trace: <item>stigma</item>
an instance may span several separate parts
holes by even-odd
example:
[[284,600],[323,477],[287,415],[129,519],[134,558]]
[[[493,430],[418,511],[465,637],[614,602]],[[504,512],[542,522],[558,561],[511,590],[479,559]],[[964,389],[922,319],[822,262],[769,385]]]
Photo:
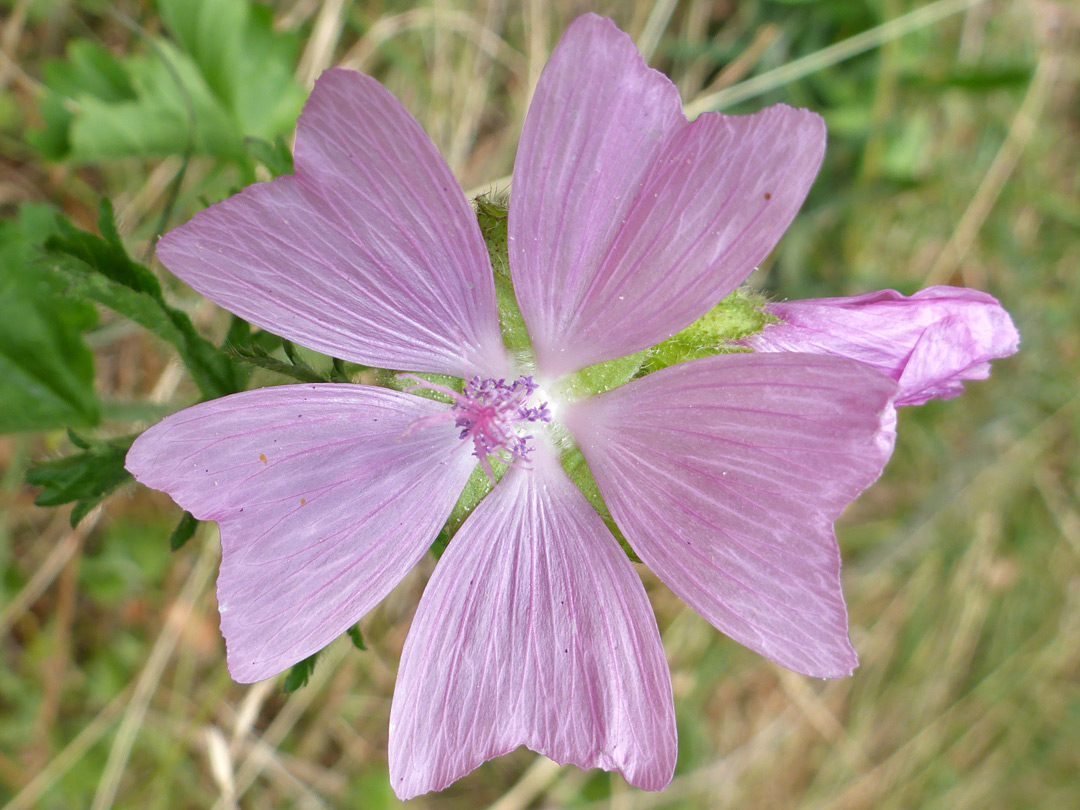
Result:
[[453,407],[449,414],[454,420],[455,427],[461,428],[460,439],[472,441],[473,451],[490,480],[495,480],[490,463],[490,455],[510,466],[526,463],[532,447],[533,434],[520,432],[529,423],[551,422],[551,413],[547,401],[541,401],[536,396],[540,386],[529,376],[522,376],[510,383],[502,378],[483,378],[476,376],[466,381],[461,392],[414,377],[420,383],[413,388],[426,388],[446,394],[452,401]]

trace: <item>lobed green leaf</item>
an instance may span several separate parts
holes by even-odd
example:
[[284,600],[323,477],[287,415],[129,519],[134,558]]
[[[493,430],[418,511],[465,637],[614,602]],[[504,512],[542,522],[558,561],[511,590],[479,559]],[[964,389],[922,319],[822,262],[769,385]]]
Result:
[[93,307],[87,303],[64,295],[63,284],[37,261],[36,248],[55,228],[53,210],[46,206],[24,206],[18,221],[0,221],[0,403],[0,433],[54,429],[68,425],[84,427],[96,424],[100,417],[100,405],[93,387],[94,369],[93,356],[82,340],[81,332],[95,325],[97,318]]
[[29,484],[43,488],[35,500],[37,506],[56,506],[75,502],[70,521],[74,528],[90,510],[133,476],[124,468],[124,460],[128,450],[136,437],[132,435],[108,440],[89,440],[69,431],[71,441],[81,452],[62,458],[36,464],[27,471],[26,479]]

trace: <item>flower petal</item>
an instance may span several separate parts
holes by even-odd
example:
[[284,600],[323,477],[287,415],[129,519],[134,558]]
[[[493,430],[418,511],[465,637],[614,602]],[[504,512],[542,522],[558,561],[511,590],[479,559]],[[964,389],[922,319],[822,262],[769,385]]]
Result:
[[743,280],[774,246],[800,206],[821,163],[825,141],[824,122],[815,114],[779,105],[747,117],[705,113],[690,124],[684,118],[677,90],[665,76],[648,68],[631,41],[610,20],[587,14],[570,25],[541,76],[526,120],[516,160],[509,216],[509,255],[515,289],[543,374],[551,377],[654,345],[693,322]]
[[353,71],[333,69],[319,78],[298,123],[295,175],[252,186],[194,216],[188,223],[167,233],[158,244],[158,256],[169,270],[216,303],[265,329],[319,351],[363,364],[465,376],[473,373],[504,374],[505,358],[499,330],[491,269],[478,224],[456,180],[421,127],[389,92],[373,79]]
[[670,678],[656,623],[639,578],[605,524],[565,475],[552,451],[539,446],[530,458],[533,469],[512,468],[460,529],[439,563],[423,595],[403,651],[391,712],[389,755],[391,782],[399,798],[445,787],[490,758],[524,745],[558,762],[620,771],[632,785],[659,790],[671,779],[676,755],[676,736]]
[[891,289],[852,297],[814,299],[768,304],[765,309],[783,322],[769,325],[760,333],[743,341],[758,352],[809,352],[848,357],[868,364],[898,381],[900,389],[895,405],[919,405],[932,398],[952,398],[963,392],[962,380],[985,379],[990,374],[990,360],[1011,355],[1017,351],[1020,338],[1010,317],[995,298],[981,291],[936,285],[906,297]]
[[236,681],[251,682],[271,676],[327,645],[382,599],[419,560],[445,521],[476,462],[449,420],[409,431],[415,421],[447,412],[448,406],[407,394],[369,386],[324,384],[263,388],[203,403],[170,416],[141,435],[130,449],[125,465],[142,484],[165,491],[197,518],[218,521],[223,552],[217,594],[230,672]]
[[895,410],[889,405],[896,384],[864,365],[845,359],[813,355],[719,355],[669,367],[599,396],[569,406],[564,421],[577,440],[614,519],[638,555],[679,596],[724,633],[786,667],[812,676],[835,677],[849,674],[858,662],[848,640],[847,619],[839,578],[840,555],[831,524],[846,504],[878,477],[893,448]]

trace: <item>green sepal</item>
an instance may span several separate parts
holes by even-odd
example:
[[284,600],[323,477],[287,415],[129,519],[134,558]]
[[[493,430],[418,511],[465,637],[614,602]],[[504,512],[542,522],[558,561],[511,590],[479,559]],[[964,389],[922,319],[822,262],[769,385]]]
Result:
[[583,454],[575,446],[561,454],[561,461],[563,469],[604,521],[631,561],[637,563],[642,562],[631,547],[612,517],[604,501],[597,484],[589,469]]
[[604,392],[620,386],[640,375],[641,370],[648,360],[651,350],[644,350],[634,354],[595,364],[563,378],[558,385],[559,394],[570,402]]
[[339,358],[331,358],[331,368],[329,374],[329,378],[331,382],[342,383],[348,383],[352,382],[352,378],[348,371],[344,361]]
[[767,324],[775,323],[778,319],[764,311],[765,297],[760,293],[747,287],[740,287],[731,293],[699,319],[683,330],[649,350],[648,357],[640,373],[648,373],[677,363],[718,354],[746,352],[751,350],[734,342],[761,331]]
[[[451,540],[464,522],[480,502],[493,488],[493,484],[479,464],[474,469],[444,526],[430,548],[432,555],[438,560]],[[493,456],[489,456],[489,463],[497,483],[509,468]]]
[[291,667],[286,676],[283,685],[283,691],[286,693],[291,693],[307,684],[313,672],[320,650],[299,662]]
[[638,377],[681,362],[721,354],[751,351],[735,342],[759,332],[769,323],[774,323],[778,320],[764,311],[765,296],[744,286],[732,292],[694,323],[654,347],[626,356],[594,365],[563,378],[559,384],[560,392],[571,401],[607,391]]
[[478,223],[487,248],[493,271],[499,321],[504,344],[508,351],[521,360],[527,361],[532,355],[530,339],[513,290],[508,257],[508,201],[505,195],[496,196],[482,195],[474,200]]
[[490,256],[493,270],[498,275],[510,276],[508,258],[508,196],[504,194],[491,195],[483,194],[473,200],[479,226]]

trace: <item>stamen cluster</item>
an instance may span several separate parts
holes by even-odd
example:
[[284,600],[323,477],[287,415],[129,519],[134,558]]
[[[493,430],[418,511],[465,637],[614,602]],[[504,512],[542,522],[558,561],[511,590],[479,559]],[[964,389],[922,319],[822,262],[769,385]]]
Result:
[[475,454],[487,468],[487,455],[503,452],[509,455],[500,459],[509,463],[516,459],[525,460],[532,449],[528,441],[533,434],[518,434],[516,427],[520,422],[550,422],[551,418],[547,403],[543,402],[538,406],[529,406],[529,398],[540,388],[530,376],[523,376],[509,383],[505,379],[483,378],[476,376],[466,382],[462,393],[455,397],[455,425],[462,428],[460,439],[472,438]]

